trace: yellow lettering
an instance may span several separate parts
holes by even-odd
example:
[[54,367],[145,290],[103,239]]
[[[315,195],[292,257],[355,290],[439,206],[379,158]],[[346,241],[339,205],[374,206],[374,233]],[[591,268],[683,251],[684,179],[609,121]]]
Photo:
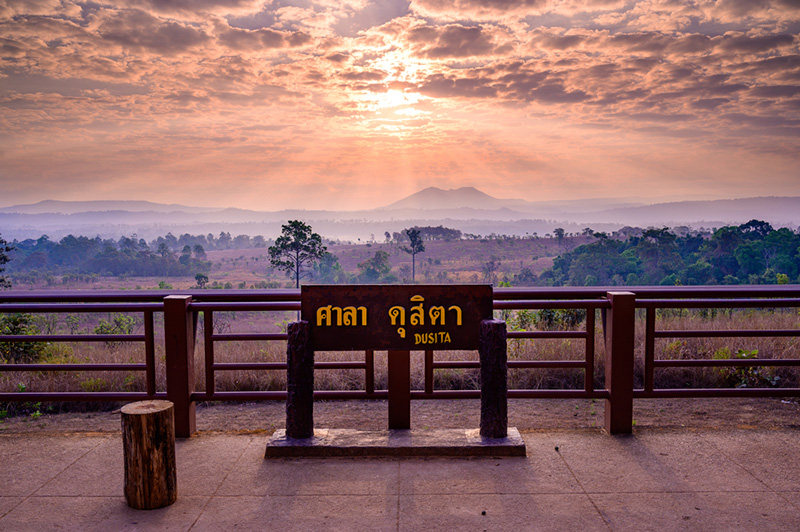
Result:
[[456,313],[457,318],[456,319],[456,325],[461,326],[462,324],[462,311],[460,307],[454,305],[454,306],[449,307],[448,311],[449,310],[454,310]]
[[[396,325],[405,326],[405,308],[398,306],[394,306],[389,309],[389,314],[391,321],[391,325]],[[399,323],[397,322],[399,317]]]
[[425,320],[423,304],[424,297],[417,295],[411,297],[411,302],[420,302],[420,304],[415,306],[411,307],[411,316],[410,320],[412,325],[425,325]]
[[324,319],[326,327],[331,325],[331,321],[332,305],[327,306],[318,308],[317,313],[317,326],[322,326]]
[[406,333],[405,329],[401,327],[402,328],[398,328],[397,332],[401,338],[405,338],[406,337]]
[[431,321],[431,325],[436,325],[437,323],[441,325],[445,325],[445,311],[444,307],[440,306],[434,306],[429,309],[429,313]]
[[422,336],[424,336],[420,334],[416,334],[414,335],[415,339],[415,345],[420,345],[418,344],[422,343]]

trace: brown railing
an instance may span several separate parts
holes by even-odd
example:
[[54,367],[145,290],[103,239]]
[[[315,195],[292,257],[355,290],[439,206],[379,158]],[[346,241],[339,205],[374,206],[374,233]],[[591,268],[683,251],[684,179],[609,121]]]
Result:
[[[141,371],[145,372],[146,392],[34,392],[0,393],[0,401],[131,401],[167,397],[156,392],[155,336],[154,331],[154,313],[163,311],[163,303],[157,302],[103,303],[110,300],[103,297],[96,298],[72,295],[72,299],[62,295],[50,299],[45,295],[26,294],[22,296],[10,293],[7,299],[4,292],[0,297],[0,313],[87,313],[110,312],[143,313],[144,334],[140,334],[8,335],[0,336],[0,341],[11,343],[48,342],[140,342],[144,344],[145,354],[145,363],[109,364],[79,363],[55,364],[38,363],[0,364],[0,372],[124,371]],[[77,304],[74,300],[89,301]],[[61,304],[54,301],[66,301]]]
[[[790,366],[800,368],[800,358],[771,358],[675,360],[655,359],[655,340],[661,338],[730,337],[800,337],[800,329],[698,330],[656,330],[656,309],[689,309],[800,308],[800,286],[737,286],[733,287],[634,287],[629,292],[620,287],[508,289],[494,289],[494,307],[496,311],[559,309],[582,309],[587,312],[583,330],[548,330],[508,331],[508,340],[541,339],[573,339],[585,341],[584,356],[581,360],[509,360],[509,369],[571,369],[583,371],[583,389],[509,389],[508,398],[581,398],[606,400],[606,427],[612,432],[630,432],[633,398],[698,397],[800,396],[800,388],[655,388],[655,371],[661,368]],[[223,371],[286,371],[286,362],[216,362],[214,345],[220,342],[260,341],[285,342],[286,333],[256,333],[214,332],[215,311],[295,312],[300,309],[299,290],[221,291],[198,290],[194,291],[76,291],[0,292],[0,313],[69,313],[110,312],[141,313],[144,325],[142,334],[118,335],[65,334],[0,336],[0,342],[143,342],[145,363],[109,364],[2,364],[0,372],[144,371],[146,388],[145,392],[0,392],[0,401],[130,401],[151,398],[167,398],[176,404],[176,432],[185,436],[194,431],[194,405],[196,401],[285,400],[286,391],[217,391],[214,376]],[[374,389],[374,351],[366,351],[362,360],[315,363],[315,369],[363,369],[365,389],[316,391],[314,397],[329,399],[358,399],[387,398],[387,391]],[[433,351],[425,351],[424,390],[411,391],[411,399],[479,398],[480,390],[434,390],[434,372],[438,369],[479,369],[479,361],[437,361]],[[157,390],[154,315],[163,313],[166,389]],[[205,391],[194,390],[194,345],[199,315],[203,316]],[[638,358],[643,359],[643,386],[634,387],[636,310],[644,314],[644,347]],[[595,376],[596,312],[599,308],[602,318],[605,376]]]

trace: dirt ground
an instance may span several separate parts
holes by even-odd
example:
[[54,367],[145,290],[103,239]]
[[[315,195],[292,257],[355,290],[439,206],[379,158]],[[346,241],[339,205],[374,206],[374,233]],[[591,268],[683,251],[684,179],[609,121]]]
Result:
[[[634,430],[642,428],[706,429],[748,428],[800,428],[800,403],[793,400],[766,398],[748,399],[657,399],[637,400],[634,404]],[[509,401],[509,425],[524,431],[585,429],[603,430],[604,401],[549,399],[516,400]],[[285,426],[284,402],[261,402],[257,403],[213,403],[197,405],[197,429],[202,432],[231,432],[272,431]],[[56,433],[119,432],[121,424],[119,410],[103,412],[44,414],[39,417],[24,416],[1,420],[0,433]],[[387,402],[381,401],[346,401],[316,402],[315,407],[315,425],[319,427],[381,430],[387,428]],[[480,400],[425,400],[412,402],[412,429],[475,428],[479,426]]]

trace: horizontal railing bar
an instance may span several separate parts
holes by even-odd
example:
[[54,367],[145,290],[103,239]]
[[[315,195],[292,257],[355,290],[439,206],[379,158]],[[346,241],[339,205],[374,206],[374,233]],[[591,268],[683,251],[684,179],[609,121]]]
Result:
[[653,360],[653,367],[748,367],[771,366],[800,366],[800,359],[717,359],[683,360],[662,360]]
[[0,373],[5,372],[34,371],[48,372],[67,371],[144,371],[146,368],[146,364],[142,363],[114,364],[93,364],[89,363],[83,364],[79,363],[75,364],[36,364],[0,364]]
[[[235,370],[286,370],[288,364],[279,362],[252,362],[248,363],[213,363],[213,370]],[[366,369],[366,363],[357,361],[339,361],[337,362],[316,362],[313,366],[317,369]]]
[[102,401],[125,402],[155,399],[167,399],[166,393],[158,393],[151,395],[141,392],[14,392],[12,393],[0,393],[0,402],[29,402],[52,401]]
[[480,361],[442,361],[438,362],[434,361],[432,365],[433,369],[475,369],[480,368]]
[[200,301],[300,301],[300,289],[267,289],[253,290],[138,290],[134,291],[126,290],[52,290],[38,290],[34,291],[22,290],[12,290],[4,291],[0,299],[8,301],[23,302],[80,302],[84,301],[99,302],[136,301],[161,301],[168,296],[192,296],[193,300]]
[[314,366],[316,370],[317,369],[366,369],[366,363],[362,361],[363,362],[353,361],[338,361],[336,362],[315,362]]
[[508,399],[515,399],[536,398],[547,399],[609,399],[610,393],[606,390],[595,390],[591,391],[579,390],[532,390],[512,389],[508,391]]
[[298,289],[264,289],[242,290],[236,289],[234,290],[190,290],[177,292],[173,291],[167,293],[164,295],[191,295],[195,301],[208,302],[248,302],[252,301],[256,302],[269,301],[273,302],[294,301],[299,302],[301,298],[301,291]]
[[771,336],[786,337],[800,336],[800,329],[790,329],[786,330],[663,330],[654,332],[654,338],[699,337],[767,337]]
[[[287,395],[287,391],[216,391],[210,395],[205,392],[197,392],[191,394],[192,401],[250,401],[273,400],[286,400]],[[314,391],[314,400],[337,400],[382,399],[388,398],[388,392],[384,390],[371,393],[361,390],[346,391],[330,390],[323,390],[319,391]]]
[[145,341],[147,336],[138,334],[134,335],[131,334],[127,335],[122,334],[116,335],[101,335],[12,335],[0,336],[0,342],[132,342]]
[[274,362],[252,362],[248,363],[213,363],[213,370],[284,370],[288,367],[286,363]]
[[323,390],[319,391],[314,391],[314,400],[340,400],[363,399],[388,399],[388,391],[385,390],[381,390],[370,393],[363,390],[348,391],[330,390]]
[[[721,298],[742,298],[751,297],[755,294],[759,297],[774,295],[778,297],[800,298],[800,285],[731,285],[727,286],[640,286],[554,287],[519,288],[493,288],[494,301],[524,300],[583,299],[604,298],[607,292],[629,291],[641,298]],[[203,289],[188,290],[86,290],[82,291],[66,290],[4,290],[1,300],[13,302],[71,302],[160,301],[171,295],[192,296],[194,301],[201,302],[229,301],[233,302],[262,301],[300,301],[300,289],[211,290]]]
[[227,302],[194,302],[189,305],[190,310],[197,311],[211,310],[214,311],[297,311],[301,310],[301,305],[299,301],[295,302]]
[[800,306],[800,299],[795,298],[789,299],[738,299],[718,299],[670,300],[636,299],[636,308],[714,308],[723,309],[772,307],[776,308],[785,307],[796,307]]
[[800,397],[800,389],[796,388],[705,388],[701,389],[655,389],[650,392],[641,389],[633,390],[633,398],[701,398],[724,397]]
[[213,395],[206,392],[193,392],[191,395],[191,401],[246,401],[269,400],[285,400],[287,396],[287,391],[276,391],[214,391]]
[[568,300],[562,299],[560,300],[494,300],[493,307],[496,310],[513,309],[555,309],[578,308],[610,308],[610,304],[608,300],[604,299],[580,300]]
[[753,296],[762,297],[774,294],[778,297],[800,297],[800,285],[749,285],[707,286],[699,286],[637,286],[633,287],[625,286],[600,286],[588,288],[566,287],[506,288],[494,288],[493,294],[494,300],[534,299],[595,298],[605,297],[607,292],[631,292],[642,298],[744,298]]
[[229,334],[213,334],[210,338],[214,341],[255,341],[259,340],[270,341],[279,341],[288,339],[288,334],[284,333],[231,333]]
[[39,303],[17,304],[0,303],[0,313],[76,313],[74,312],[87,313],[124,312],[163,311],[163,303],[143,303],[122,303],[114,304],[92,303],[70,304],[55,304]]
[[553,339],[576,338],[586,338],[588,334],[586,331],[507,331],[507,339]]
[[435,399],[473,399],[480,398],[480,390],[434,390],[433,393],[429,393],[419,390],[413,390],[410,392],[412,400]]
[[[507,362],[507,368],[574,368],[585,369],[586,365],[586,361],[562,361],[554,360],[524,361],[516,360]],[[480,368],[480,361],[440,361],[433,363],[433,369],[475,369]]]
[[524,361],[516,360],[514,361],[508,361],[507,364],[508,368],[515,368],[519,369],[523,368],[527,369],[534,368],[569,368],[586,369],[586,361],[564,361],[550,360]]

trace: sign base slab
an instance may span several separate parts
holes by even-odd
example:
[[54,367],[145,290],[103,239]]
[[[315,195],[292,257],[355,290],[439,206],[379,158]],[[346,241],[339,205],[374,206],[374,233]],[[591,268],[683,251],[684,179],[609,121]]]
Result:
[[489,438],[481,437],[478,429],[402,430],[378,430],[370,431],[346,429],[315,429],[313,437],[300,439],[287,437],[284,429],[277,430],[268,441],[264,458],[283,457],[341,457],[364,456],[431,456],[456,457],[479,456],[495,457],[500,456],[526,456],[525,443],[516,427],[509,427],[507,438]]

